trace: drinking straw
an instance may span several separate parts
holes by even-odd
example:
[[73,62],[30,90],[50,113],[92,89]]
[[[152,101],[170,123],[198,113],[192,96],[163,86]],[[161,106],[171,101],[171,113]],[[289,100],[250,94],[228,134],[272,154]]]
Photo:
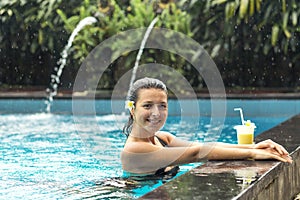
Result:
[[239,111],[240,112],[240,116],[242,124],[243,125],[245,125],[245,121],[244,120],[242,108],[234,108],[234,111]]

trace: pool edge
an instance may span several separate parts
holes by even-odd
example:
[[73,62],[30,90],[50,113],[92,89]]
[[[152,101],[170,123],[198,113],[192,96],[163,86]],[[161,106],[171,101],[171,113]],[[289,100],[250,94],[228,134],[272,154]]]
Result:
[[275,127],[263,133],[256,138],[257,143],[262,140],[271,138],[286,147],[290,154],[293,159],[293,163],[291,164],[283,163],[279,162],[267,172],[260,177],[257,181],[244,191],[233,199],[291,199],[297,195],[300,191],[300,137],[297,133],[300,129],[300,115],[296,115]]
[[253,184],[248,188],[233,198],[233,199],[237,200],[256,199],[291,199],[299,193],[300,189],[300,175],[299,171],[300,161],[300,146],[295,151],[290,154],[293,159],[293,164],[289,164],[283,163],[278,162],[275,166],[272,167],[264,174]]

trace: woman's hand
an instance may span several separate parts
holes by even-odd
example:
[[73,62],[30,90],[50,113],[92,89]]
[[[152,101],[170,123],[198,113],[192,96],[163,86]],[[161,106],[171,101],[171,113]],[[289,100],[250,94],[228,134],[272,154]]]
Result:
[[281,145],[275,142],[270,139],[263,141],[258,143],[253,146],[253,148],[258,149],[272,149],[276,151],[277,151],[278,154],[283,155],[288,155],[288,153],[285,148]]
[[269,139],[258,143],[253,146],[252,158],[255,159],[266,159],[271,158],[276,159],[281,161],[286,162],[292,163],[292,160],[288,153],[284,147]]
[[250,158],[259,160],[270,159],[275,159],[284,162],[292,163],[292,160],[290,156],[288,155],[281,155],[277,153],[278,152],[272,149],[252,149],[251,152],[252,157]]

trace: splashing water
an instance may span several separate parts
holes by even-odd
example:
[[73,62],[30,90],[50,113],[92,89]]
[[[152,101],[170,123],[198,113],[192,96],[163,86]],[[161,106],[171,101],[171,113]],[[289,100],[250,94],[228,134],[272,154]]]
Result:
[[125,99],[128,99],[130,94],[129,93],[134,81],[136,77],[136,73],[139,65],[139,62],[141,58],[145,45],[151,32],[151,31],[158,20],[158,17],[157,17],[155,18],[154,18],[147,29],[145,33],[139,49],[136,59],[133,69],[131,78],[127,95],[127,98]]
[[58,84],[60,83],[60,78],[64,68],[65,67],[68,55],[68,52],[72,45],[72,43],[76,36],[85,26],[90,25],[98,21],[97,20],[97,19],[93,17],[90,16],[85,18],[80,21],[72,33],[68,40],[68,42],[64,49],[62,51],[60,60],[58,62],[59,68],[55,67],[56,74],[51,74],[51,78],[50,87],[52,88],[47,88],[46,92],[48,93],[48,97],[46,101],[45,100],[46,108],[46,112],[49,113],[50,113],[51,109],[51,105],[53,101],[53,97],[56,95],[57,95]]

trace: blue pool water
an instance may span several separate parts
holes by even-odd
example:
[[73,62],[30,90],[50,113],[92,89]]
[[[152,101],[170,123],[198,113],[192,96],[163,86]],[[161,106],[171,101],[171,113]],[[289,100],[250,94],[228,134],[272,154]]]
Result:
[[[0,194],[3,199],[79,199],[87,198],[92,199],[128,199],[137,198],[170,180],[164,179],[134,179],[125,176],[121,168],[120,157],[120,152],[126,139],[120,130],[126,120],[123,116],[107,115],[86,115],[78,116],[75,123],[72,113],[50,114],[41,112],[17,113],[0,113],[0,139],[1,143],[0,150],[1,154],[0,165]],[[199,119],[199,129],[195,131],[194,119],[188,117],[183,120],[178,116],[170,116],[163,130],[173,132],[176,136],[192,141],[196,140],[202,141],[209,136],[207,130],[220,127],[210,127],[210,118],[204,116]],[[236,138],[233,126],[240,123],[240,117],[228,116],[218,141],[236,143]],[[256,135],[289,118],[287,115],[272,117],[250,117],[257,126]],[[176,176],[181,175],[196,165],[184,165]]]

